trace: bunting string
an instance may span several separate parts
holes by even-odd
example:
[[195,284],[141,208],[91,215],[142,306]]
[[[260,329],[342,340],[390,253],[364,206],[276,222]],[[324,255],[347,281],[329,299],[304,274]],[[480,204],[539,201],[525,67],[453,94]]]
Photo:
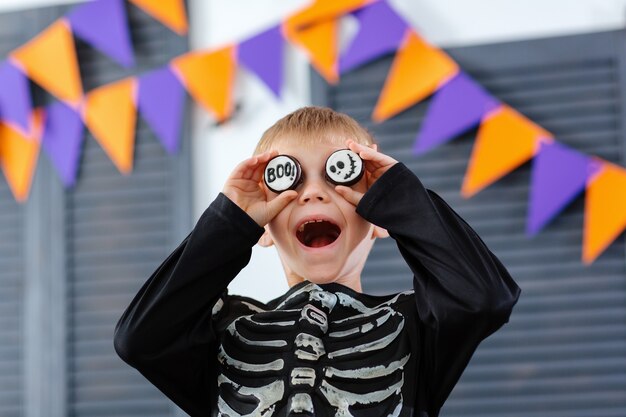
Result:
[[[532,161],[526,234],[530,237],[538,233],[583,192],[586,198],[582,258],[585,264],[591,264],[626,228],[626,169],[596,156],[586,155],[558,142],[554,135],[508,105],[494,97],[473,79],[445,52],[428,42],[385,0],[317,0],[283,19],[280,23],[244,40],[215,48],[188,52],[174,58],[166,65],[143,74],[106,84],[86,93],[82,87],[73,37],[80,38],[122,66],[134,66],[134,55],[124,0],[95,0],[76,6],[30,41],[12,51],[0,66],[0,166],[17,201],[26,201],[41,146],[53,165],[66,188],[75,185],[85,126],[91,132],[120,172],[127,175],[132,171],[136,118],[140,113],[168,153],[175,154],[178,149],[186,93],[218,121],[226,120],[232,116],[234,81],[240,66],[253,73],[277,99],[281,98],[285,44],[289,44],[304,51],[312,66],[330,83],[337,84],[342,75],[385,55],[394,54],[393,62],[372,113],[373,121],[383,122],[427,98],[432,97],[414,144],[413,154],[421,155],[458,137],[469,130],[479,128],[460,191],[463,197],[470,198],[526,162]],[[180,35],[186,34],[188,28],[184,0],[127,0]],[[358,22],[358,30],[343,52],[339,54],[338,27],[341,18],[349,15]],[[58,100],[45,108],[33,108],[27,79],[38,84]]]

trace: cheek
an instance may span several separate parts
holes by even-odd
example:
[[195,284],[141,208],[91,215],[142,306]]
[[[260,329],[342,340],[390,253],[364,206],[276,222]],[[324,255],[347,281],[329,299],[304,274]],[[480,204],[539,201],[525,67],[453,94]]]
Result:
[[356,207],[350,203],[343,199],[343,201],[339,200],[338,203],[340,206],[347,224],[353,225],[353,230],[356,231],[358,238],[361,238],[366,235],[370,227],[370,223],[362,217],[356,212]]

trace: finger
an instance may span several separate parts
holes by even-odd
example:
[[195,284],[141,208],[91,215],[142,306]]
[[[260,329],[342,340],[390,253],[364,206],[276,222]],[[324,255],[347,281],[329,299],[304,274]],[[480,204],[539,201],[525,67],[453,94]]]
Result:
[[351,143],[355,143],[356,144],[364,147],[368,147],[375,150],[376,152],[378,149],[378,145],[375,143],[370,144],[372,145],[364,145],[357,142],[352,139],[348,139],[347,141],[346,139],[346,145],[349,149]]
[[250,179],[256,182],[260,182],[263,176],[266,167],[269,160],[278,154],[278,151],[272,150],[259,155],[258,156],[258,163],[254,168],[251,174]]
[[397,163],[397,161],[389,156],[380,152],[375,149],[353,142],[350,145],[352,146],[352,150],[358,153],[365,163],[365,169],[367,171],[375,176],[380,176],[381,173],[385,171],[391,166]]
[[276,150],[270,150],[268,151],[267,151],[257,155],[258,159],[259,157],[259,162],[263,163],[269,161],[269,159],[270,159],[278,154],[278,151]]
[[394,161],[391,157],[380,152],[373,148],[371,148],[352,141],[350,149],[359,154],[363,160],[368,160],[374,162],[379,162],[383,163],[387,162]]
[[267,151],[267,152],[257,155],[251,157],[245,160],[238,164],[232,172],[230,176],[231,179],[239,178],[250,179],[256,170],[260,163],[266,163],[277,151]]
[[246,173],[250,167],[256,164],[256,157],[251,157],[241,162],[235,167],[231,173],[228,178],[231,179],[236,179],[245,178]]
[[355,206],[357,206],[364,194],[353,189],[349,187],[339,185],[335,187],[336,192],[342,196],[347,201]]
[[278,196],[267,203],[268,222],[276,216],[281,211],[293,200],[297,197],[298,193],[294,190],[288,190],[279,194]]

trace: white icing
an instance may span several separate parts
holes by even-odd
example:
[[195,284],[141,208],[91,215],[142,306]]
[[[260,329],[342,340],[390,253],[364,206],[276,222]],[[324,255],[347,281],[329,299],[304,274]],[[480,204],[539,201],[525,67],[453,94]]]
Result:
[[344,149],[332,153],[327,160],[326,165],[326,175],[334,182],[340,184],[348,183],[354,180],[361,175],[363,168],[363,162],[359,156],[354,152],[348,149]]
[[279,155],[270,160],[265,169],[264,179],[268,188],[278,192],[284,191],[291,188],[299,179],[299,169],[294,160],[286,155]]

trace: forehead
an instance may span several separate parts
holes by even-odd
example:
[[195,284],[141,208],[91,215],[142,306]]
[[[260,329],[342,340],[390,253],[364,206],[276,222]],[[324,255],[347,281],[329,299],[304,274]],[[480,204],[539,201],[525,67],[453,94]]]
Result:
[[325,161],[330,154],[336,150],[346,148],[345,140],[321,140],[305,142],[297,140],[281,140],[275,142],[271,148],[272,150],[276,150],[280,154],[284,154],[296,157],[302,164],[306,164],[308,161],[316,164],[320,161]]
[[295,134],[291,135],[287,134],[282,136],[276,137],[267,150],[276,150],[280,152],[284,150],[310,152],[332,149],[340,149],[346,147],[346,140],[351,139],[361,143],[359,139],[343,132],[324,132],[320,134],[313,133],[304,135],[299,135]]

